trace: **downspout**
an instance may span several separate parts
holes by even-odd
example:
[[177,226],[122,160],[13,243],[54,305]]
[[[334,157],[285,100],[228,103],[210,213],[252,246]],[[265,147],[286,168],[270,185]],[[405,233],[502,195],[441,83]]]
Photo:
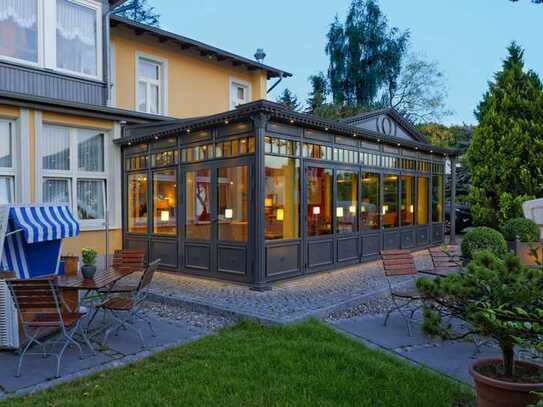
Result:
[[282,74],[279,79],[267,90],[267,94],[268,94],[274,90],[282,81],[284,76]]
[[106,85],[106,105],[109,106],[111,101],[111,87],[112,87],[110,63],[111,52],[110,25],[110,18],[113,14],[126,11],[135,8],[135,3],[128,4],[130,5],[114,8],[110,8],[104,15],[103,21],[104,27],[104,59],[105,59],[104,63],[105,71],[104,73]]

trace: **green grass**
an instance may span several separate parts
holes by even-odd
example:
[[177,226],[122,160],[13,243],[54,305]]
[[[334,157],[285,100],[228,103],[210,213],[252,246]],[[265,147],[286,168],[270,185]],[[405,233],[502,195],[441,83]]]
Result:
[[473,396],[470,390],[430,371],[414,367],[384,353],[372,350],[316,321],[309,321],[298,325],[285,327],[266,327],[251,323],[243,323],[196,342],[157,354],[141,362],[60,386],[33,396],[0,402],[0,407],[19,406],[258,406],[363,406],[409,407],[472,406]]

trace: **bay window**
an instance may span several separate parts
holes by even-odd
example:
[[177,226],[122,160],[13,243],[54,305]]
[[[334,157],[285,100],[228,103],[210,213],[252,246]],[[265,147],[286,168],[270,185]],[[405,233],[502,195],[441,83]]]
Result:
[[89,77],[95,79],[101,79],[101,10],[99,2],[87,0],[0,0],[0,58],[12,61],[35,65],[50,69],[55,69],[72,74]]
[[105,148],[105,135],[97,130],[80,129],[53,125],[44,125],[40,151],[42,152],[42,201],[49,203],[69,203],[83,225],[98,227],[103,225],[105,219],[106,193],[107,184]]
[[12,203],[15,199],[14,189],[16,170],[15,171],[14,148],[13,122],[5,120],[0,120],[0,204]]
[[38,63],[38,0],[0,0],[0,55],[6,58],[20,60],[33,63]]

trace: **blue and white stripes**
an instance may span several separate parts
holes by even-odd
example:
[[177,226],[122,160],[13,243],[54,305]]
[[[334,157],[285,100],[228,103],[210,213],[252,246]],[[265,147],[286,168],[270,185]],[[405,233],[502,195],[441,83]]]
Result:
[[79,235],[79,225],[68,206],[50,205],[38,205],[36,206],[18,206],[10,208],[10,222],[13,222],[14,226],[21,229],[25,239],[26,243],[33,243],[58,240]]

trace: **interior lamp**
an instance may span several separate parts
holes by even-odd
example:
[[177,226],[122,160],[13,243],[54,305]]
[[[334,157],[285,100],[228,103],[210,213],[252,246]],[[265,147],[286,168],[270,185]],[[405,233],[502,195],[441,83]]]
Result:
[[349,208],[349,212],[352,214],[355,214],[356,212],[356,207],[355,205],[351,205]]
[[342,218],[344,215],[344,208],[342,207],[337,207],[336,210],[336,215],[338,218]]
[[388,205],[384,205],[383,208],[383,215],[384,215],[388,212],[389,208],[389,207]]
[[170,218],[170,214],[169,211],[165,210],[162,210],[160,214],[160,218],[162,222],[168,222]]
[[271,207],[273,204],[272,198],[265,198],[265,207]]
[[414,205],[410,205],[410,210],[409,208],[410,213],[414,213]]
[[232,219],[233,217],[233,210],[231,209],[225,209],[225,214],[224,212],[225,219]]
[[284,209],[280,208],[281,209],[277,209],[276,216],[276,220],[279,221],[283,221],[284,219]]
[[315,206],[314,208],[313,206],[313,215],[320,215],[321,211],[320,212],[320,208],[319,206]]

